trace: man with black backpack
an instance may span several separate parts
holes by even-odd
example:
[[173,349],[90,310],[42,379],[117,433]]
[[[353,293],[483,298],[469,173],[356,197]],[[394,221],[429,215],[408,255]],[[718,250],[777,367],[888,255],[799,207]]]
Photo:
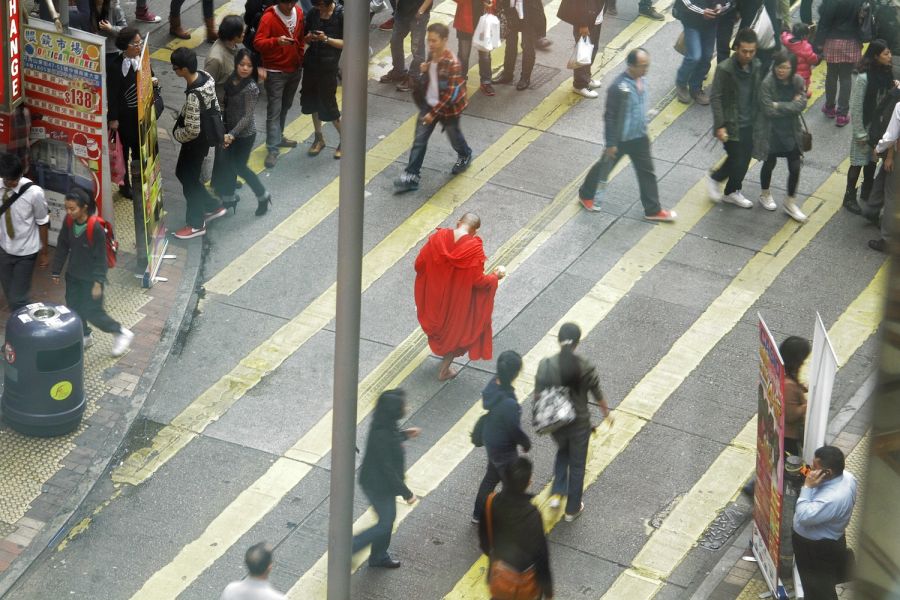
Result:
[[219,145],[224,139],[224,126],[215,91],[215,80],[207,73],[197,69],[197,55],[192,49],[181,47],[173,52],[170,60],[175,74],[187,81],[186,100],[176,121],[173,131],[174,138],[182,144],[176,167],[176,176],[182,185],[186,203],[186,226],[173,233],[177,239],[189,239],[205,235],[207,222],[226,215],[227,211],[209,192],[200,180],[201,166],[211,147]]

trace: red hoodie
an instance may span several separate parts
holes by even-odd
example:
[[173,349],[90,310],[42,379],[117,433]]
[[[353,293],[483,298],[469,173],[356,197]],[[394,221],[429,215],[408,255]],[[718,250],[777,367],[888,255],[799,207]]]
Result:
[[809,41],[801,39],[795,39],[790,31],[784,31],[781,35],[782,44],[792,53],[797,57],[797,74],[801,76],[808,86],[810,82],[812,67],[819,63],[819,59]]
[[[267,8],[261,19],[253,41],[255,49],[261,54],[262,66],[269,69],[285,72],[296,72],[301,68],[303,57],[303,44],[304,30],[303,13],[295,5],[291,8],[296,14],[297,24],[292,36],[284,22],[276,12],[278,9],[276,4]],[[281,36],[293,37],[295,43],[288,45],[280,45],[277,40]]]

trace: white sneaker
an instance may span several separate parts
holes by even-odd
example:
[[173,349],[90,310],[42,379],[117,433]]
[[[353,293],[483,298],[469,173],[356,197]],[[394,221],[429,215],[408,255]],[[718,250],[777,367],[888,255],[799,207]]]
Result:
[[89,333],[85,336],[83,336],[83,348],[86,349],[92,346],[94,342],[94,340],[92,336],[92,333]]
[[772,211],[776,210],[777,206],[769,190],[763,190],[759,198],[759,204],[767,210]]
[[588,84],[588,88],[592,90],[600,88],[602,85],[601,81],[597,80],[591,79]]
[[721,202],[723,199],[723,195],[721,183],[713,179],[710,175],[706,175],[707,192],[710,199],[715,202]]
[[784,210],[790,217],[799,222],[803,223],[807,221],[807,217],[797,205],[794,197],[787,197],[784,202]]
[[591,89],[587,88],[583,88],[579,89],[577,88],[573,88],[573,92],[585,98],[591,99],[595,99],[599,97],[599,94],[595,91]]
[[561,504],[561,501],[559,496],[555,495],[553,496],[552,496],[550,500],[549,505],[550,508],[555,510],[559,508]]
[[111,353],[112,356],[117,357],[121,356],[129,349],[134,337],[134,333],[126,328],[122,328],[121,332],[115,336]]
[[746,209],[752,208],[753,204],[750,200],[743,196],[742,192],[739,190],[736,191],[724,196],[723,201]]
[[582,501],[580,509],[577,513],[573,514],[566,513],[564,516],[564,522],[570,523],[574,521],[581,516],[584,511],[585,507],[584,503]]

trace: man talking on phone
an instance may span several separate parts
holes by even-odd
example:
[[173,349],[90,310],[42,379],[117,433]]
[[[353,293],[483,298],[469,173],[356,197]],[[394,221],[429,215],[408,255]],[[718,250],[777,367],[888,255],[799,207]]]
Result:
[[291,107],[301,81],[304,28],[303,13],[296,6],[297,0],[279,0],[276,4],[266,9],[261,19],[253,41],[254,46],[261,56],[261,62],[267,73],[265,84],[267,100],[266,135],[267,156],[264,162],[266,168],[272,169],[277,163],[280,148],[295,148],[298,141],[287,139],[283,135],[287,114]]
[[845,532],[853,511],[857,493],[857,482],[852,473],[844,470],[845,458],[842,450],[833,446],[822,446],[815,451],[812,469],[807,475],[796,504],[793,525],[792,539],[796,565],[802,583],[805,596],[808,600],[837,600],[836,585],[846,580],[847,552]]

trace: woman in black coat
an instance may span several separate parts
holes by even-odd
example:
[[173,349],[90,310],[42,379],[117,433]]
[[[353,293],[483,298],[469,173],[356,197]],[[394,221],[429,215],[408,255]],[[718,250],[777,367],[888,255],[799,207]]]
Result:
[[401,495],[408,504],[413,504],[417,498],[404,482],[405,465],[403,441],[419,436],[419,428],[398,429],[398,421],[405,415],[405,392],[399,388],[383,392],[378,400],[374,411],[359,477],[360,484],[378,516],[378,522],[372,527],[354,536],[352,546],[353,554],[371,544],[369,567],[399,568],[401,562],[393,560],[387,552],[396,515],[396,497]]
[[123,149],[125,162],[125,183],[119,189],[121,196],[131,199],[132,195],[129,168],[130,160],[139,157],[139,144],[137,100],[137,81],[136,74],[140,67],[140,56],[143,43],[140,32],[135,27],[125,27],[116,35],[115,46],[121,51],[107,66],[108,127],[111,135],[118,130]]

